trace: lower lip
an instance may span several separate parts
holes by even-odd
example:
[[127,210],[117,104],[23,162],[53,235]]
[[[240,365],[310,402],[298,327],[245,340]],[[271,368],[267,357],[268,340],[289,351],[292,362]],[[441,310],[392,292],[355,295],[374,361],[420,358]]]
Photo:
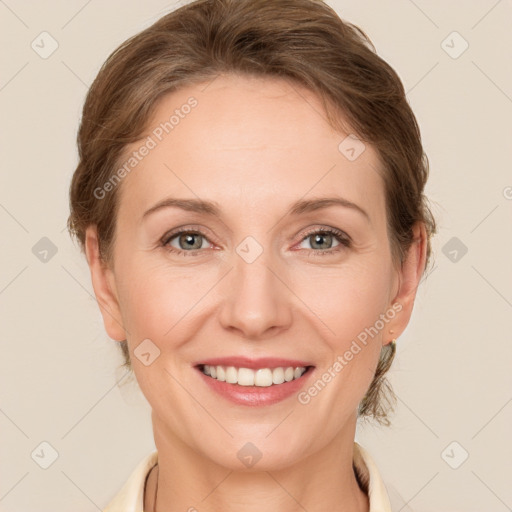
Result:
[[313,372],[314,367],[309,367],[305,373],[299,378],[294,380],[277,385],[274,384],[266,387],[250,386],[243,386],[220,381],[204,374],[198,367],[196,369],[207,385],[214,391],[225,398],[238,405],[255,406],[262,406],[275,404],[299,392]]

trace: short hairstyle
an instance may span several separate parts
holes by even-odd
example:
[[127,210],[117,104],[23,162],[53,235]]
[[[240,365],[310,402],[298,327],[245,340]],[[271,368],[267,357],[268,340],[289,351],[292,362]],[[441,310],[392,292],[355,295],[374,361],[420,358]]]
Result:
[[[413,240],[413,225],[418,221],[424,222],[427,233],[427,265],[431,254],[430,239],[437,229],[424,192],[429,170],[428,159],[423,150],[418,124],[406,98],[404,88],[397,73],[379,56],[367,35],[358,27],[341,19],[334,10],[321,0],[195,0],[162,17],[152,25],[121,44],[105,61],[87,94],[77,137],[79,161],[70,185],[70,212],[67,229],[85,251],[85,230],[90,225],[97,226],[100,256],[104,262],[111,264],[121,184],[100,199],[95,192],[113,177],[127,145],[140,139],[159,100],[166,94],[184,87],[212,80],[221,73],[282,79],[310,90],[321,100],[327,120],[333,128],[352,134],[375,147],[381,165],[384,182],[389,242],[394,265],[399,269]],[[359,417],[372,417],[382,424],[389,425],[388,414],[397,398],[385,376],[395,356],[395,344],[383,345],[373,380],[358,410]],[[125,367],[132,368],[126,340],[121,342]]]

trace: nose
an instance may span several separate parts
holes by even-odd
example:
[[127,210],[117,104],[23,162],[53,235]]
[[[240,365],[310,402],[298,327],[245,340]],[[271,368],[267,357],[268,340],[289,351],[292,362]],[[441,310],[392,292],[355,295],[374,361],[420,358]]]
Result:
[[254,262],[249,262],[237,254],[233,254],[234,267],[223,281],[221,292],[222,296],[222,301],[219,319],[224,329],[230,330],[245,338],[254,340],[269,338],[290,327],[292,319],[292,306],[293,294],[286,284],[286,277],[280,272],[278,263],[268,256],[267,250],[263,252]]

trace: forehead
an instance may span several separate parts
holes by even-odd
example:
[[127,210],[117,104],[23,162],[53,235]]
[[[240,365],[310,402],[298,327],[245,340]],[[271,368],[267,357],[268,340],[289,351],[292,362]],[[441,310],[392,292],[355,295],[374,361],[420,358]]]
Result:
[[[308,90],[281,80],[227,75],[215,78],[212,82],[190,86],[166,95],[160,100],[141,140],[127,147],[124,159],[138,151],[137,162],[122,182],[121,209],[140,215],[154,203],[169,196],[214,200],[228,209],[253,206],[259,212],[265,206],[265,211],[310,196],[338,195],[364,206],[371,216],[380,216],[384,207],[383,186],[378,155],[370,145],[352,142],[347,133],[337,132],[328,124],[320,100]],[[364,151],[355,159],[345,150],[352,145],[358,153],[364,146]],[[150,148],[141,152],[142,146]]]

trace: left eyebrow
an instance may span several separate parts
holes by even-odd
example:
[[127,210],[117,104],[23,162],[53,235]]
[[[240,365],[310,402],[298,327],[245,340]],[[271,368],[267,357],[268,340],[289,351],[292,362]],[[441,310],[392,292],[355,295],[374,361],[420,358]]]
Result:
[[327,197],[325,198],[320,198],[305,200],[300,200],[293,204],[288,211],[288,214],[293,215],[298,215],[334,206],[340,206],[352,209],[363,215],[370,224],[371,220],[369,215],[365,210],[355,203],[341,197]]
[[[143,214],[142,219],[161,209],[172,207],[203,214],[210,216],[221,217],[221,210],[218,202],[194,199],[167,198],[157,203]],[[292,204],[288,210],[286,215],[299,215],[334,206],[339,206],[351,209],[358,212],[364,216],[370,224],[371,220],[367,212],[358,205],[346,199],[339,197],[327,197],[325,198],[318,198],[306,200],[300,200]]]

